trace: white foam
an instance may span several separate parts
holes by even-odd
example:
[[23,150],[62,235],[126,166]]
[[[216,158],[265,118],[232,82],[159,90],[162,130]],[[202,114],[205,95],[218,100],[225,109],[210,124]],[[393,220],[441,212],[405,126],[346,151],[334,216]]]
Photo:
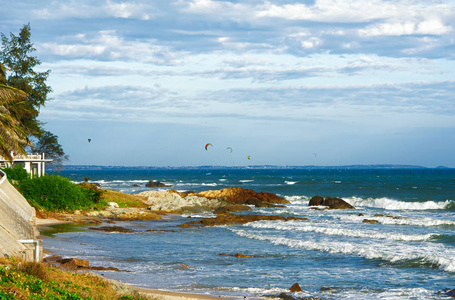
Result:
[[357,241],[354,243],[335,241],[331,239],[305,240],[295,239],[279,236],[267,235],[254,233],[240,229],[230,229],[239,236],[263,241],[267,241],[275,245],[283,245],[292,248],[302,249],[312,251],[319,251],[338,254],[356,255],[368,259],[379,259],[393,263],[403,263],[407,261],[412,262],[428,263],[437,266],[444,271],[451,272],[455,272],[455,249],[451,249],[445,248],[443,244],[425,243],[421,243],[413,245],[393,242],[385,242],[383,241],[375,243],[369,240],[365,241]]
[[436,234],[432,233],[419,235],[408,235],[400,233],[377,232],[372,230],[356,230],[341,228],[336,224],[332,224],[333,226],[337,226],[337,228],[327,227],[322,227],[322,224],[316,226],[312,225],[306,225],[302,222],[290,221],[285,223],[277,222],[260,221],[258,222],[250,223],[243,225],[254,228],[262,228],[279,230],[284,231],[290,231],[313,232],[331,236],[340,236],[364,238],[377,239],[383,239],[397,241],[424,241],[429,240]]
[[302,202],[307,202],[304,204],[308,204],[309,198],[306,196],[302,196],[298,195],[294,196],[288,196],[284,195],[284,198],[289,201],[292,202],[296,202],[300,204]]
[[296,181],[285,181],[285,184],[292,185],[296,184],[298,182]]
[[253,182],[255,180],[239,180],[239,182],[245,183],[249,182]]
[[355,207],[367,207],[380,208],[388,210],[438,210],[445,209],[449,205],[454,201],[448,200],[441,202],[430,201],[422,202],[408,202],[400,201],[388,198],[368,198],[366,199],[354,197],[343,199]]
[[341,220],[359,223],[363,222],[364,219],[377,220],[380,224],[389,225],[404,225],[424,227],[430,227],[447,225],[451,226],[455,226],[455,221],[449,220],[439,219],[435,219],[427,217],[423,218],[409,218],[399,217],[393,218],[384,216],[384,217],[367,216],[349,215],[340,215],[336,216]]

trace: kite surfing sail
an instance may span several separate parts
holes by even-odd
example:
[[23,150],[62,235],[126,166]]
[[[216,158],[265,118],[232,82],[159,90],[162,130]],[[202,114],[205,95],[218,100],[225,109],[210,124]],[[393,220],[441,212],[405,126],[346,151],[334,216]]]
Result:
[[207,143],[205,146],[205,150],[208,150],[208,146],[212,146],[212,147],[214,146],[210,143]]
[[230,147],[225,148],[228,150],[230,150],[230,153],[232,153],[233,149]]

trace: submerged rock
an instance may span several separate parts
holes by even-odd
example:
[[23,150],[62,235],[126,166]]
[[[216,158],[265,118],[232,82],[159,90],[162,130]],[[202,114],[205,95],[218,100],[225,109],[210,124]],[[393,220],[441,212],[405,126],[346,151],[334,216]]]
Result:
[[149,187],[172,187],[172,185],[168,185],[160,182],[159,181],[149,180],[149,182],[144,186]]
[[118,226],[105,226],[101,227],[89,227],[90,230],[95,230],[99,231],[112,232],[125,233],[129,233],[134,232],[133,230],[125,228]]
[[308,220],[308,218],[288,217],[281,216],[259,215],[242,215],[227,214],[223,215],[220,215],[215,218],[208,218],[200,220],[192,221],[179,225],[179,227],[187,227],[208,226],[212,226],[234,224],[243,224],[251,222],[259,221],[264,220],[280,221],[301,220]]
[[238,258],[249,258],[254,256],[241,254],[239,253],[233,254],[223,253],[222,253],[218,255],[223,256],[230,256]]

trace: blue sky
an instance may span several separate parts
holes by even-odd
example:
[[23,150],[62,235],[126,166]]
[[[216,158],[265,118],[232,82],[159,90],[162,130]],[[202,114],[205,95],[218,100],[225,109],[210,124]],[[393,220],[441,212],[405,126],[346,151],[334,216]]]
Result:
[[[39,70],[52,70],[47,83],[53,88],[52,99],[40,111],[40,120],[47,123],[45,128],[57,135],[72,164],[121,165],[137,166],[262,165],[412,164],[433,167],[441,165],[455,168],[455,1],[316,0],[312,1],[260,0],[215,1],[211,0],[63,1],[19,1],[3,1],[0,13],[0,33],[17,35],[23,24],[30,23],[37,57],[43,62]],[[207,152],[203,147],[206,143],[214,144]]]

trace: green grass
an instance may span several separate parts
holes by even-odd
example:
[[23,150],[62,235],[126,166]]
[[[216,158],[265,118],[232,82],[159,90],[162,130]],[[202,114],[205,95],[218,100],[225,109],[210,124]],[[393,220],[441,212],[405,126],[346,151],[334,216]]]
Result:
[[26,262],[11,258],[6,259],[0,259],[0,300],[24,299],[39,300],[50,299],[61,300],[65,299],[74,300],[85,299],[98,300],[117,299],[121,300],[134,299],[146,299],[139,296],[138,293],[132,290],[126,294],[121,294],[115,289],[115,285],[111,282],[97,275],[89,273],[82,273],[68,272],[60,270],[51,265],[44,263]]

